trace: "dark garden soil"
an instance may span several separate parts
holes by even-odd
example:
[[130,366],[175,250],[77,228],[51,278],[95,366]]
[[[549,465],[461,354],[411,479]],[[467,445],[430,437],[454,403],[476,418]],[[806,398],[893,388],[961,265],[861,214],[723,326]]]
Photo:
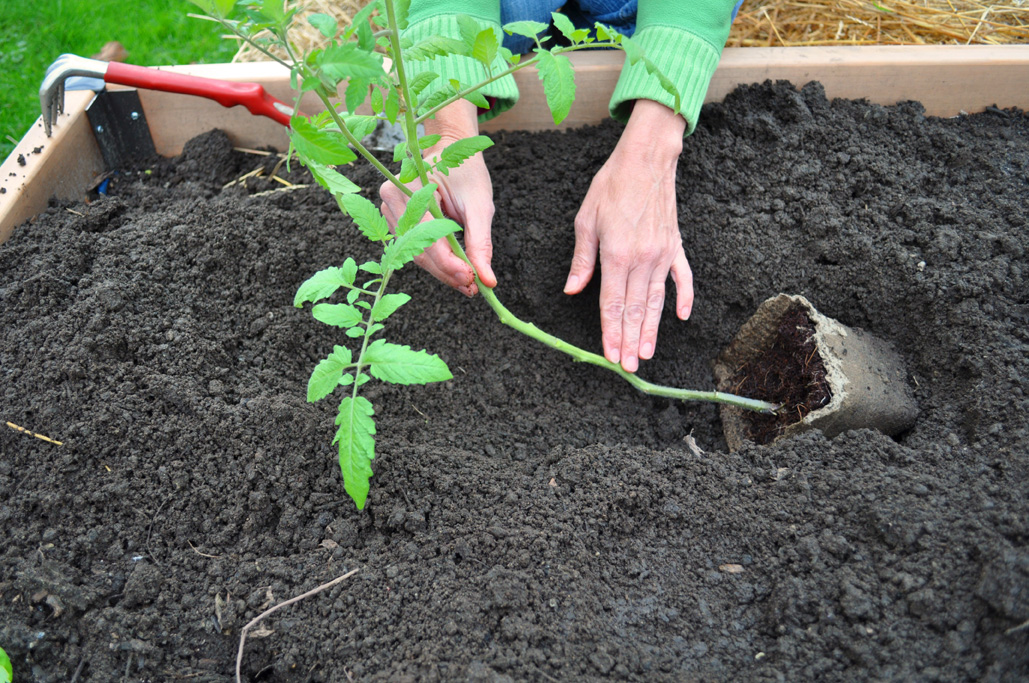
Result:
[[[114,177],[108,197],[49,210],[0,247],[0,417],[64,443],[60,447],[0,425],[0,645],[11,654],[18,681],[213,681],[230,680],[241,628],[265,608],[359,567],[348,581],[272,616],[248,642],[242,670],[248,681],[447,680],[1025,680],[1029,675],[1029,256],[1029,117],[1001,110],[948,120],[927,119],[916,103],[891,108],[825,100],[820,87],[746,87],[706,111],[679,164],[679,212],[698,293],[691,321],[676,323],[669,300],[656,356],[640,373],[664,384],[712,389],[710,362],[762,300],[780,291],[806,295],[823,313],[892,341],[908,362],[922,412],[914,429],[895,440],[872,431],[848,432],[830,441],[818,432],[728,455],[715,407],[640,396],[613,374],[576,364],[500,325],[482,301],[463,299],[412,267],[396,283],[417,298],[391,320],[391,339],[438,352],[455,372],[453,381],[426,387],[367,387],[379,414],[378,456],[368,509],[359,513],[344,495],[332,440],[335,403],[305,403],[308,372],[341,338],[291,305],[294,291],[313,271],[368,249],[319,188],[259,195],[222,185],[258,165],[215,134],[196,141],[180,159]],[[495,262],[501,298],[517,313],[587,349],[600,348],[596,285],[574,299],[561,293],[573,245],[572,220],[593,176],[615,143],[621,127],[614,123],[573,133],[500,134],[488,156],[496,193]],[[357,179],[374,192],[373,175],[358,170]]]

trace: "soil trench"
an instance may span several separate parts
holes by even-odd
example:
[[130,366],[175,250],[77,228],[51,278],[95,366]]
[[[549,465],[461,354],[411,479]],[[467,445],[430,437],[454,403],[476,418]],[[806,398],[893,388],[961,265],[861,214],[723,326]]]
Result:
[[[370,247],[319,187],[264,193],[283,186],[265,179],[221,189],[263,163],[214,132],[192,142],[182,156],[116,174],[103,198],[53,206],[0,247],[0,418],[63,443],[59,446],[0,424],[0,640],[20,681],[228,681],[241,628],[264,609],[358,567],[357,575],[262,622],[270,632],[249,636],[242,669],[249,681],[778,680],[1029,680],[1029,444],[1027,438],[1029,355],[1029,116],[999,109],[946,120],[927,118],[917,103],[889,107],[827,99],[818,85],[763,84],[740,89],[705,111],[678,164],[679,223],[695,278],[696,302],[689,322],[676,321],[671,281],[656,356],[639,371],[647,380],[712,390],[711,361],[763,299],[782,291],[806,296],[822,313],[891,341],[905,357],[921,411],[917,426],[897,439],[859,430],[828,440],[818,432],[727,454],[715,407],[641,396],[611,373],[574,363],[501,325],[482,301],[468,301],[411,266],[394,280],[415,298],[388,322],[390,340],[429,350],[447,360],[455,379],[426,387],[367,386],[378,420],[378,454],[368,508],[359,513],[345,496],[333,446],[335,400],[305,403],[310,369],[346,338],[291,305],[298,284],[324,266],[371,256]],[[516,313],[577,345],[599,349],[598,277],[580,297],[561,294],[574,244],[573,220],[593,176],[613,149],[622,127],[610,124],[566,133],[500,133],[486,154],[495,189],[494,260],[500,299]],[[372,196],[379,183],[367,169],[349,173]]]

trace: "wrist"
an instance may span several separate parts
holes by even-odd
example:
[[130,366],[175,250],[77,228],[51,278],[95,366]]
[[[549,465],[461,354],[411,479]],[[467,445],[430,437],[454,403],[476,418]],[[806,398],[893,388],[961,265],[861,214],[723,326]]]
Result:
[[621,138],[638,150],[645,150],[655,161],[676,162],[682,151],[686,125],[684,117],[676,113],[670,108],[656,101],[641,99],[636,101],[623,134]]
[[427,134],[437,134],[445,139],[456,140],[478,135],[478,107],[466,100],[458,100],[443,108],[432,118],[425,121],[425,129]]

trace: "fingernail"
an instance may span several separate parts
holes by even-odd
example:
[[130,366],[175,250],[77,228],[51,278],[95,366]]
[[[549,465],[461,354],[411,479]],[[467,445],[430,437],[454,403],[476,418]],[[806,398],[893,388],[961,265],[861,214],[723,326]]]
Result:
[[683,320],[687,320],[690,316],[691,312],[691,306],[685,306],[681,309],[679,317]]
[[615,348],[608,351],[606,355],[607,359],[612,363],[619,363],[620,357],[620,353],[619,349]]
[[631,356],[627,356],[622,364],[624,370],[631,373],[636,371],[638,368],[638,360],[635,356],[629,355]]
[[578,288],[580,280],[578,276],[573,276],[569,277],[564,288],[564,293],[570,293]]
[[654,352],[654,347],[652,343],[646,342],[641,346],[640,351],[640,358],[648,359],[652,357]]

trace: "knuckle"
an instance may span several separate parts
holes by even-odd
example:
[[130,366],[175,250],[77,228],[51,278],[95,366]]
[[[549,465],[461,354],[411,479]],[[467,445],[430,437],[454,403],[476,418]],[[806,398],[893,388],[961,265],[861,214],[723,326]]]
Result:
[[604,319],[614,321],[619,320],[623,317],[623,313],[625,309],[623,302],[619,301],[605,303],[601,308],[601,314]]
[[646,309],[645,305],[634,303],[624,307],[623,320],[632,325],[637,326],[642,323],[645,316]]
[[660,311],[663,307],[665,295],[663,290],[653,291],[648,294],[646,305],[649,311]]

